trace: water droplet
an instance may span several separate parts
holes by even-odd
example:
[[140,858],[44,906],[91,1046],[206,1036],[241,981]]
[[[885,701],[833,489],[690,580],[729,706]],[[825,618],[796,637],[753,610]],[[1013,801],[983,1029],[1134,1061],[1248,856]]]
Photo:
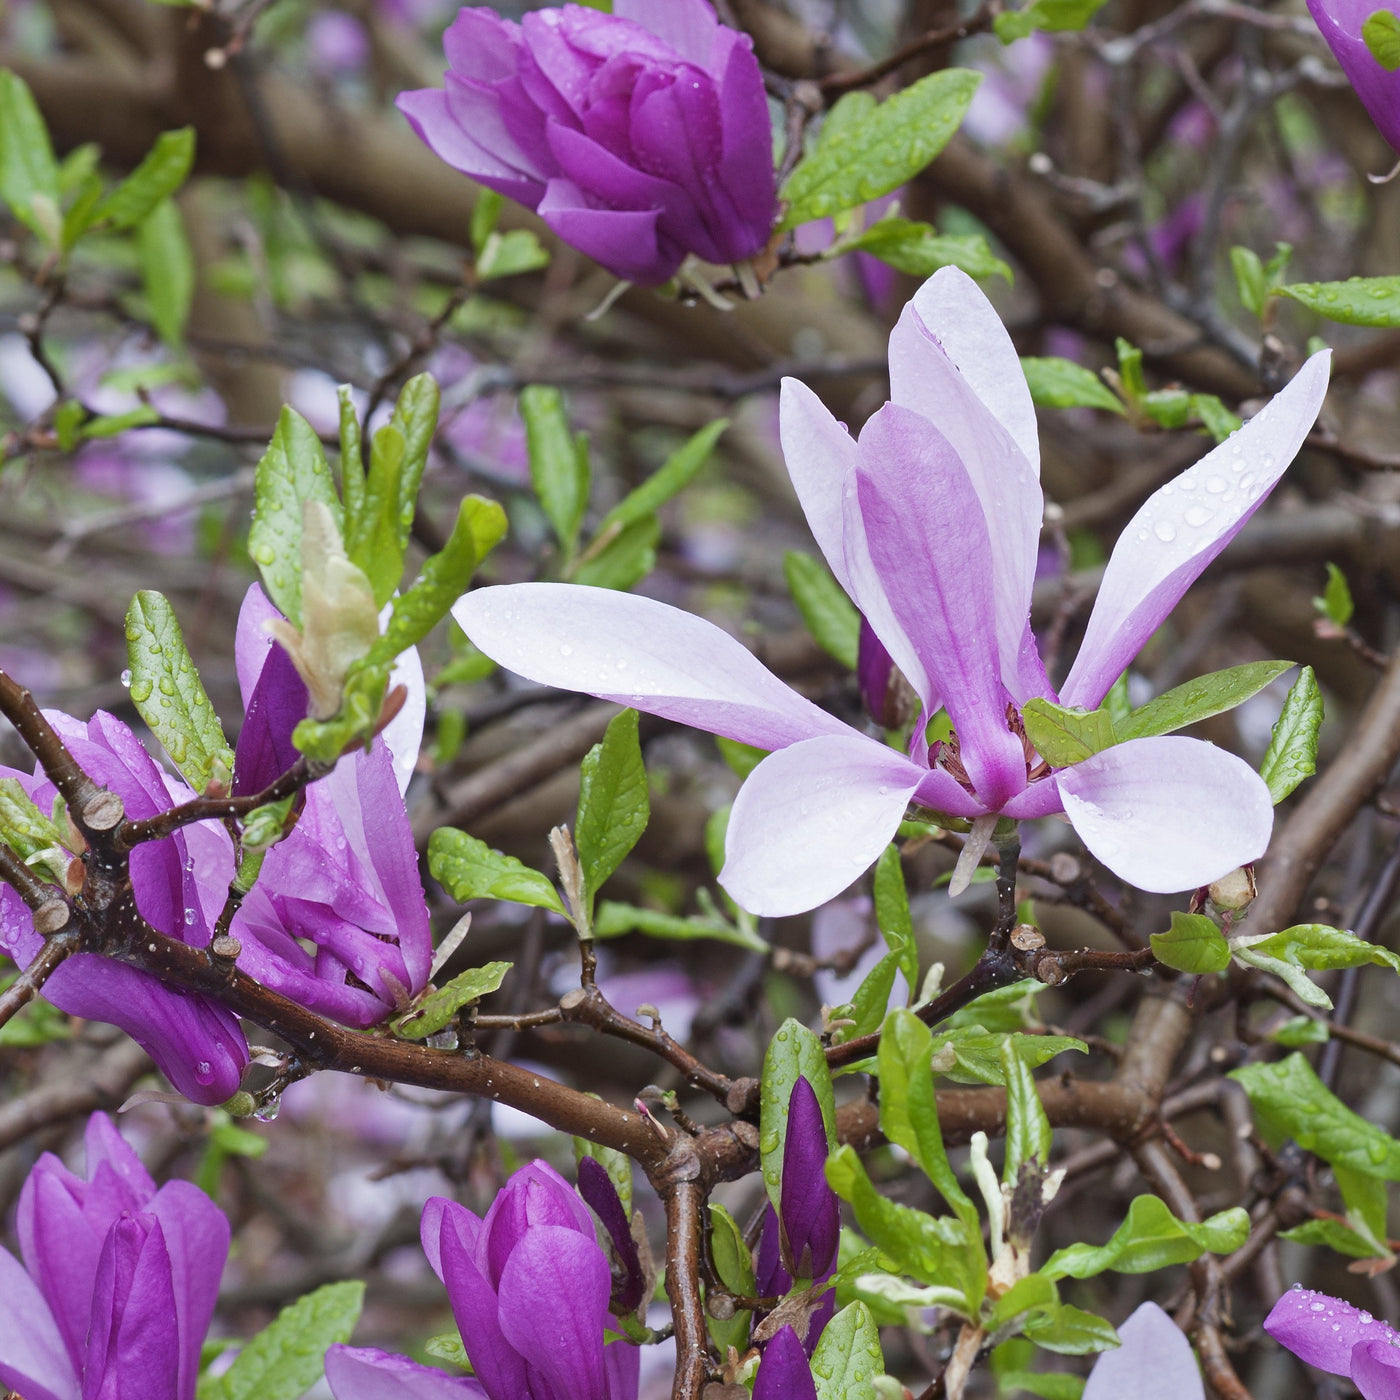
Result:
[[1267,453],[1262,456],[1261,463],[1263,469],[1267,471],[1273,469],[1276,459],[1272,453]]
[[1321,1312],[1325,1310],[1325,1305],[1321,1302],[1315,1302],[1310,1305],[1310,1310],[1314,1312]]
[[762,1135],[759,1146],[762,1153],[767,1154],[776,1151],[780,1143],[780,1134],[774,1130]]
[[280,1097],[273,1097],[259,1104],[253,1115],[258,1121],[267,1123],[274,1122],[280,1112]]
[[184,912],[184,922],[188,927],[194,924],[196,915],[195,910],[191,908],[186,908]]
[[563,657],[570,657],[573,653],[572,645],[564,644],[560,646],[560,655]]
[[1196,489],[1197,481],[1194,475],[1188,473],[1179,478],[1177,483],[1182,491],[1192,491]]
[[1205,486],[1207,493],[1212,494],[1220,494],[1227,490],[1227,483],[1226,479],[1217,475],[1207,479]]
[[1174,524],[1168,520],[1157,521],[1153,531],[1158,540],[1164,543],[1171,543],[1176,537],[1177,532]]
[[210,1063],[206,1061],[199,1061],[195,1068],[195,1076],[198,1082],[205,1085],[211,1083],[214,1077],[213,1069]]
[[120,681],[123,686],[129,689],[131,687],[133,674],[130,668],[122,670],[120,677]]
[[620,659],[615,662],[615,667],[618,672],[626,670],[629,664],[626,659]]
[[1211,517],[1212,513],[1208,508],[1201,506],[1192,506],[1184,514],[1185,523],[1193,528],[1199,528],[1205,525]]
[[1139,542],[1146,542],[1149,537],[1148,531],[1144,528],[1140,528],[1137,532],[1137,538]]

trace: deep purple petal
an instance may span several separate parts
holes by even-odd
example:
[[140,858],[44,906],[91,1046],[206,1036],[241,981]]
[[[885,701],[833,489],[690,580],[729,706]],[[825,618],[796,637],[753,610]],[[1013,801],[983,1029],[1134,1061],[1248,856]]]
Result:
[[178,1395],[185,1398],[194,1394],[199,1369],[201,1349],[214,1314],[220,1282],[230,1245],[230,1223],[222,1210],[201,1190],[190,1183],[178,1180],[165,1183],[151,1202],[149,1211],[161,1224],[174,1302],[175,1343],[178,1350]]
[[1346,1376],[1351,1374],[1353,1350],[1361,1344],[1376,1343],[1391,1347],[1400,1346],[1400,1334],[1384,1322],[1342,1300],[1320,1292],[1294,1287],[1280,1297],[1264,1322],[1264,1330],[1279,1343],[1310,1365],[1332,1374]]
[[521,1240],[532,1230],[544,1227],[572,1230],[592,1243],[595,1239],[595,1228],[586,1208],[574,1191],[555,1170],[545,1162],[537,1159],[516,1171],[494,1200],[483,1222],[477,1256],[484,1264],[492,1285],[498,1285],[508,1259]]
[[1201,572],[1236,536],[1279,480],[1313,425],[1326,393],[1331,352],[1321,351],[1310,358],[1288,386],[1232,436],[1150,497],[1124,530],[1109,560],[1081,648],[1061,694],[1066,705],[1095,707]]
[[607,1400],[603,1361],[603,1335],[612,1280],[605,1257],[594,1239],[555,1225],[530,1229],[511,1253],[501,1277],[499,1296],[500,1327],[507,1340],[534,1370],[544,1377],[555,1395],[576,1400]]
[[155,1217],[145,1214],[119,1219],[108,1233],[93,1285],[87,1361],[83,1379],[83,1400],[121,1400],[138,1394],[144,1400],[184,1400],[190,1391],[182,1392],[179,1379],[183,1370],[175,1315],[177,1307],[164,1231]]
[[811,739],[768,755],[750,774],[734,802],[726,840],[726,862],[718,880],[742,907],[757,915],[780,916],[804,912],[839,894],[873,863],[894,835],[908,802],[928,773],[909,759],[854,731]]
[[1386,70],[1370,51],[1361,35],[1364,22],[1375,10],[1386,8],[1370,0],[1308,0],[1308,7],[1320,31],[1380,132],[1395,150],[1400,150],[1400,74]]
[[606,1344],[603,1351],[606,1392],[609,1400],[638,1400],[640,1376],[641,1348],[622,1338]]
[[487,1393],[478,1382],[468,1377],[449,1375],[435,1368],[426,1367],[407,1358],[374,1348],[354,1348],[338,1343],[327,1350],[325,1369],[326,1380],[336,1400],[464,1400],[464,1396],[486,1399]]
[[615,1291],[616,1306],[624,1312],[635,1312],[643,1301],[645,1281],[637,1249],[622,1202],[606,1169],[593,1157],[585,1155],[580,1158],[578,1166],[578,1192],[598,1216],[606,1231],[625,1275],[624,1280]]
[[1192,1349],[1184,1334],[1157,1304],[1146,1301],[1117,1329],[1122,1345],[1099,1355],[1084,1390],[1082,1400],[1188,1400],[1204,1400],[1204,1389]]
[[1201,887],[1264,854],[1272,830],[1273,807],[1267,785],[1243,759],[1204,742],[1176,735],[1133,740],[1103,751],[1055,776],[1066,813],[1088,850],[1126,882],[1146,891],[1168,893]]
[[1400,1400],[1400,1347],[1390,1343],[1372,1340],[1359,1343],[1352,1351],[1350,1377],[1360,1392],[1362,1400]]
[[806,1351],[792,1326],[783,1326],[764,1348],[754,1385],[753,1400],[816,1400],[817,1394]]
[[278,645],[267,648],[265,660],[247,705],[244,721],[236,742],[233,793],[240,796],[261,792],[291,767],[301,755],[292,742],[292,734],[297,724],[307,717],[309,701],[307,688],[287,653]]
[[4,1301],[4,1342],[0,1347],[0,1385],[25,1396],[27,1400],[78,1400],[81,1391],[78,1376],[50,1308],[29,1274],[9,1252],[0,1248],[0,1296]]
[[584,253],[623,280],[645,286],[659,285],[673,276],[682,259],[682,254],[662,246],[657,233],[659,210],[616,210],[592,207],[574,181],[559,177],[551,179],[537,209],[542,219],[566,242]]
[[454,604],[452,615],[474,643],[500,664],[532,681],[581,691],[766,749],[775,749],[821,734],[848,735],[850,728],[795,693],[763,667],[743,645],[708,621],[642,596],[564,584],[532,583],[475,589]]
[[[924,417],[889,403],[868,421],[860,437],[859,500],[872,558],[884,583],[896,616],[916,648],[930,681],[941,693],[961,743],[961,758],[979,798],[994,811],[1026,786],[1026,766],[1022,743],[1007,727],[1007,694],[999,674],[997,597],[986,582],[993,577],[991,541],[971,476],[947,438]],[[1024,616],[1016,623],[1018,648]]]
[[826,1277],[836,1261],[840,1222],[838,1201],[824,1174],[828,1147],[823,1116],[813,1087],[801,1076],[795,1082],[790,1096],[781,1179],[781,1215],[790,1261],[798,1277],[820,1281]]
[[525,1361],[507,1339],[502,1329],[497,1293],[453,1226],[450,1214],[444,1217],[444,1226],[439,1238],[442,1273],[454,1314],[472,1368],[490,1397],[527,1397],[529,1393]]

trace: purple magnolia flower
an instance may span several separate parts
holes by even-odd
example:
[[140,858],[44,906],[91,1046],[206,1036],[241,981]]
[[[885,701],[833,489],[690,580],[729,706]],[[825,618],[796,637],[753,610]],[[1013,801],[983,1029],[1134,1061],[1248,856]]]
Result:
[[[69,1014],[117,1025],[144,1047],[178,1092],[201,1104],[221,1104],[237,1090],[249,1053],[237,1018],[210,998],[169,987],[150,974],[97,955],[79,953],[60,965],[44,986],[44,996]],[[197,947],[208,945],[233,873],[232,843],[221,827],[190,827],[161,840],[138,846],[130,855],[131,881],[138,909],[152,928]],[[194,796],[192,791],[160,769],[127,725],[102,710],[86,723],[50,710],[47,717],[85,772],[121,797],[128,819],[146,819]],[[21,966],[28,965],[43,945],[28,909],[12,889],[0,885],[0,947]],[[50,811],[57,790],[40,772],[33,776],[1,769],[0,776],[15,777],[42,811]]]
[[493,1400],[637,1400],[639,1349],[624,1341],[603,1344],[604,1328],[614,1326],[608,1312],[612,1282],[607,1258],[597,1242],[589,1211],[560,1175],[540,1160],[515,1172],[482,1219],[461,1205],[440,1197],[429,1200],[422,1216],[421,1237],[429,1262],[445,1284],[477,1383],[457,1381],[401,1358],[377,1352],[333,1346],[327,1358],[327,1375],[337,1400],[408,1400],[409,1396],[483,1395]]
[[615,0],[611,14],[575,4],[528,13],[518,25],[485,8],[463,8],[444,36],[448,67],[445,88],[401,93],[396,103],[422,139],[448,164],[537,212],[559,237],[626,280],[652,286],[669,280],[689,253],[711,263],[741,262],[764,248],[776,213],[771,126],[763,83],[749,37],[719,24],[707,0]]
[[1387,70],[1370,51],[1361,33],[1369,16],[1386,7],[1368,0],[1308,0],[1308,7],[1322,35],[1381,134],[1394,149],[1400,152],[1400,73]]
[[30,1400],[96,1400],[133,1394],[145,1400],[194,1400],[202,1344],[211,1319],[230,1238],[228,1219],[204,1193],[189,1183],[173,1180],[158,1190],[140,1160],[104,1114],[94,1114],[86,1130],[87,1178],[77,1177],[49,1152],[40,1157],[21,1191],[16,1226],[23,1264],[0,1248],[0,1290],[6,1318],[0,1332],[0,1383]]
[[[458,601],[453,614],[475,645],[530,680],[592,694],[774,751],[754,769],[733,804],[721,883],[749,911],[776,916],[806,911],[846,889],[892,838],[909,802],[966,819],[995,814],[1022,820],[1064,810],[1090,852],[1131,885],[1160,893],[1197,887],[1262,854],[1273,826],[1268,788],[1243,760],[1201,741],[1175,736],[1134,739],[1055,772],[1042,763],[1021,734],[1016,711],[1031,697],[1055,698],[1037,651],[1028,616],[1043,506],[1034,407],[1011,340],[985,297],[967,275],[948,267],[933,275],[906,308],[889,342],[893,400],[874,414],[855,442],[803,383],[783,381],[782,438],[787,465],[812,530],[832,569],[921,700],[925,719],[942,704],[951,719],[955,741],[929,747],[920,721],[906,756],[834,718],[780,683],[738,642],[710,623],[643,597],[561,584],[536,583],[480,589]],[[1081,649],[1060,696],[1066,705],[1095,707],[1189,586],[1248,521],[1302,444],[1326,393],[1328,354],[1322,351],[1247,425],[1151,497],[1131,520],[1109,562]]]
[[1171,1319],[1155,1302],[1144,1302],[1118,1329],[1121,1346],[1101,1354],[1093,1367],[1081,1400],[1122,1400],[1130,1395],[1135,1400],[1205,1400],[1204,1386],[1188,1340]]
[[814,1380],[809,1365],[807,1352],[792,1326],[785,1326],[778,1331],[764,1348],[753,1388],[753,1400],[816,1400],[817,1394]]
[[1400,1333],[1368,1313],[1332,1296],[1295,1286],[1279,1299],[1264,1322],[1264,1329],[1278,1342],[1308,1364],[1328,1373],[1350,1377],[1364,1400],[1400,1400]]
[[[294,830],[268,852],[256,883],[245,898],[230,928],[242,945],[238,965],[268,987],[316,1011],[352,1026],[370,1026],[404,1005],[427,985],[432,955],[431,933],[411,830],[402,795],[417,754],[423,719],[423,676],[415,654],[406,654],[409,702],[371,747],[342,759],[330,774],[309,786]],[[255,584],[244,599],[236,639],[236,663],[247,714],[235,753],[234,792],[260,791],[296,760],[291,732],[307,712],[308,691],[287,655],[264,631],[266,621],[280,616]]]

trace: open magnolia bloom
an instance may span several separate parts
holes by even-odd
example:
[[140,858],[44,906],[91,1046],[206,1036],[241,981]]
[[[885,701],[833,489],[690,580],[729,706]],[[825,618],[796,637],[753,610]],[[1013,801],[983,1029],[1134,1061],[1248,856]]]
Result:
[[1400,1400],[1400,1334],[1386,1323],[1340,1299],[1295,1285],[1278,1300],[1263,1325],[1266,1332],[1307,1364],[1334,1375],[1349,1377],[1365,1400]]
[[[1059,698],[1051,689],[1030,628],[1031,593],[1043,509],[1035,410],[1012,343],[987,299],[965,273],[945,267],[907,305],[890,341],[891,401],[872,416],[855,441],[804,384],[784,380],[780,425],[786,462],[810,526],[834,573],[917,694],[924,709],[907,756],[825,713],[778,681],[740,643],[709,623],[649,599],[584,587],[543,583],[485,588],[458,600],[453,615],[476,645],[503,665],[533,681],[587,692],[775,752],[754,768],[733,805],[721,884],[753,913],[777,916],[805,911],[838,894],[877,858],[911,803],[958,817],[1031,818],[1064,811],[1090,851],[1125,881],[1149,891],[1169,892],[1198,887],[1263,854],[1272,830],[1272,804],[1265,784],[1241,759],[1201,741],[1173,736],[1132,739],[1053,772],[1024,740],[1017,711],[1034,696],[1094,708],[1194,580],[1239,531],[1281,476],[1315,420],[1326,391],[1329,352],[1315,354],[1278,397],[1226,441],[1150,497],[1125,530],[1108,564],[1082,647]],[[924,721],[942,705],[952,721],[953,742],[927,745]]]

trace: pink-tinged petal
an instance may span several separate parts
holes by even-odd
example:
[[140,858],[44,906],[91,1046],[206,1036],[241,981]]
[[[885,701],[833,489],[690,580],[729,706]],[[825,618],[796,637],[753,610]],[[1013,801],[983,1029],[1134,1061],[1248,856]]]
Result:
[[[872,558],[903,630],[915,645],[929,679],[942,696],[961,744],[961,759],[980,800],[994,811],[1026,786],[1024,747],[1006,726],[1007,693],[999,673],[997,587],[987,586],[993,577],[991,540],[969,471],[946,437],[930,421],[907,409],[888,403],[868,421],[860,437],[859,500]],[[1024,628],[1024,615],[1017,623],[1017,648]]]
[[1241,758],[1201,741],[1176,735],[1133,740],[1102,751],[1055,775],[1065,812],[1085,845],[1096,858],[1130,884],[1148,892],[1171,893],[1203,886],[1264,854],[1272,830],[1273,806],[1266,784]]
[[400,796],[405,793],[416,767],[420,750],[426,714],[426,687],[421,658],[417,648],[413,646],[396,659],[388,684],[390,690],[402,686],[407,694],[401,709],[382,731],[380,737],[391,755]]
[[611,11],[616,17],[631,20],[666,42],[681,58],[709,70],[719,24],[714,12],[706,0],[615,0]]
[[421,1365],[405,1357],[388,1353],[376,1348],[354,1348],[337,1343],[326,1352],[325,1377],[335,1400],[464,1400],[468,1397],[486,1398],[487,1392],[472,1378],[449,1375],[439,1370]]
[[186,1181],[168,1181],[153,1198],[148,1211],[161,1223],[175,1307],[175,1327],[179,1369],[177,1393],[181,1397],[193,1395],[198,1377],[201,1349],[213,1317],[218,1291],[230,1244],[230,1226],[227,1216],[201,1189]]
[[89,1180],[95,1180],[102,1166],[110,1168],[129,1191],[132,1202],[144,1205],[157,1193],[156,1185],[137,1153],[119,1132],[108,1114],[97,1112],[91,1115],[84,1133],[86,1175]]
[[615,210],[591,208],[578,186],[564,178],[552,178],[538,206],[539,215],[563,241],[578,249],[623,280],[643,285],[658,285],[673,276],[683,257],[663,250],[657,236],[658,210]]
[[490,1397],[522,1397],[530,1395],[526,1362],[502,1331],[502,1320],[496,1292],[452,1224],[448,1218],[439,1238],[442,1274],[462,1340],[473,1370]]
[[[992,563],[981,587],[989,580],[994,597],[997,651],[1002,679],[1018,705],[1029,695],[1021,648],[1026,636],[1044,500],[1034,463],[1017,440],[1018,432],[1034,445],[1036,426],[1020,364],[993,309],[969,277],[951,268],[951,278],[937,273],[905,309],[890,339],[891,401],[931,422],[961,460],[989,535]],[[947,507],[935,496],[922,504],[925,513],[943,512]],[[1024,394],[1029,421],[1022,421],[1015,403]],[[993,385],[1005,379],[1000,395]]]
[[235,638],[235,664],[242,702],[246,710],[274,642],[263,624],[282,616],[266,596],[259,583],[254,583],[247,589],[237,620]]
[[791,690],[763,667],[743,645],[708,621],[645,597],[604,589],[552,583],[531,583],[475,589],[452,606],[453,617],[476,645],[503,666],[538,683],[587,693],[771,751],[820,734],[850,734],[848,727]]
[[511,77],[517,69],[520,55],[521,33],[519,25],[501,17],[487,7],[462,8],[443,34],[444,49],[449,68],[464,77],[490,83]]
[[1360,1343],[1352,1350],[1350,1377],[1364,1400],[1400,1400],[1400,1347],[1386,1342],[1369,1341]]
[[1122,1346],[1099,1355],[1083,1392],[1082,1400],[1168,1400],[1204,1400],[1204,1388],[1192,1350],[1184,1334],[1156,1303],[1145,1302],[1117,1329]]
[[612,1280],[606,1259],[594,1238],[559,1226],[542,1226],[531,1229],[519,1242],[502,1271],[499,1294],[500,1325],[507,1340],[550,1388],[542,1393],[578,1400],[606,1400],[602,1341]]
[[420,1240],[430,1266],[441,1280],[446,1283],[441,1255],[443,1232],[451,1230],[465,1251],[475,1257],[478,1241],[483,1224],[482,1219],[459,1203],[443,1197],[432,1197],[425,1203],[420,1222]]
[[806,1351],[791,1325],[780,1328],[764,1349],[753,1389],[753,1400],[816,1400],[817,1394]]
[[606,1344],[603,1351],[606,1392],[609,1400],[637,1400],[640,1381],[641,1348],[622,1338]]
[[108,1232],[93,1284],[87,1359],[83,1379],[82,1400],[125,1400],[125,1396],[141,1396],[143,1400],[182,1400],[191,1392],[180,1390],[180,1352],[174,1318],[176,1303],[164,1230],[155,1218],[145,1214],[120,1218]]
[[871,557],[856,493],[860,448],[812,390],[799,380],[784,378],[780,395],[780,437],[786,466],[813,536],[834,574],[921,699],[931,701],[930,684],[922,661],[894,614]]
[[1322,350],[1310,358],[1288,386],[1246,424],[1190,468],[1155,492],[1126,526],[1109,560],[1081,648],[1062,692],[1064,704],[1094,708],[1198,576],[1236,536],[1275,485],[1302,445],[1320,410],[1327,390],[1330,352]]
[[1392,1348],[1400,1346],[1400,1334],[1384,1322],[1340,1299],[1312,1290],[1294,1287],[1280,1297],[1263,1323],[1264,1330],[1280,1344],[1309,1365],[1332,1374],[1346,1376],[1351,1374],[1353,1350],[1360,1346],[1376,1344]]
[[[1038,477],[1040,460],[1036,412],[1017,351],[1000,317],[977,283],[959,268],[946,267],[935,272],[916,293],[911,303],[921,320],[992,417],[1004,426]],[[915,398],[904,399],[892,391],[892,399],[918,411],[926,412]],[[917,381],[910,388],[918,391]]]
[[893,837],[907,805],[926,773],[904,756],[850,730],[845,735],[814,738],[770,754],[752,772],[736,797],[728,828],[725,865],[719,882],[743,908],[757,915],[782,916],[804,912],[838,895],[870,866]]
[[0,1384],[30,1400],[78,1400],[81,1385],[49,1306],[28,1273],[8,1251],[0,1248],[0,1296],[3,1300],[3,1341],[0,1345]]
[[541,1227],[569,1229],[592,1242],[595,1238],[595,1228],[586,1207],[568,1183],[547,1163],[538,1159],[515,1172],[503,1190],[498,1193],[483,1222],[477,1257],[485,1266],[492,1284],[499,1282],[510,1254],[529,1230]]

